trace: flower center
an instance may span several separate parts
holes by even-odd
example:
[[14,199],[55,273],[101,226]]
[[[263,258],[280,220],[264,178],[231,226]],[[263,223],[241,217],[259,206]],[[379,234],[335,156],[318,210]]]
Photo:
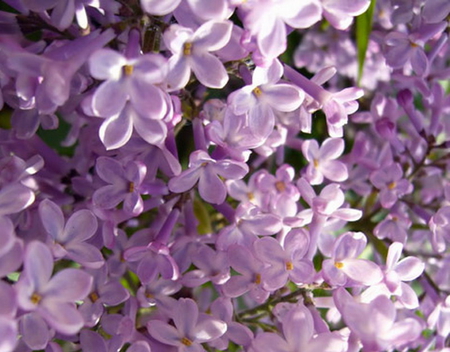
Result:
[[261,274],[257,273],[255,276],[255,280],[254,283],[258,285],[261,284]]
[[262,92],[260,88],[259,87],[255,87],[252,92],[256,97],[260,97],[262,94]]
[[131,76],[133,72],[134,68],[132,65],[124,65],[123,68],[123,72],[125,76]]
[[131,183],[130,181],[128,189],[129,193],[133,193],[135,190],[135,185],[132,181]]
[[394,189],[396,186],[396,182],[392,181],[394,182],[389,183],[387,187],[389,187],[387,188],[391,190]]
[[192,345],[193,343],[192,341],[185,337],[184,336],[181,340],[181,343],[188,347]]
[[284,182],[280,181],[277,181],[275,184],[276,189],[280,192],[284,192],[286,190],[286,186]]
[[31,299],[30,299],[32,303],[36,305],[39,304],[42,298],[43,297],[39,294],[35,292],[35,293],[32,294]]
[[186,42],[185,44],[184,42],[183,49],[183,55],[186,56],[190,56],[192,53],[192,47],[194,45],[190,42]]
[[318,159],[314,159],[313,162],[314,167],[317,168],[319,167],[319,163]]
[[293,263],[289,261],[287,262],[286,262],[285,266],[287,271],[293,270],[294,266],[293,268]]
[[90,300],[94,303],[99,299],[99,297],[98,293],[94,291],[95,292],[92,292],[89,296]]
[[344,263],[340,262],[335,262],[335,264],[334,264],[337,269],[342,269],[344,267]]

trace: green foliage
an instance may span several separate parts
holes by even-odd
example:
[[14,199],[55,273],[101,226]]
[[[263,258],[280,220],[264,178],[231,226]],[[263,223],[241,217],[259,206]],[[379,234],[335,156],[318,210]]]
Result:
[[371,34],[372,26],[373,15],[376,4],[376,0],[372,0],[370,5],[367,11],[356,18],[356,39],[358,54],[358,86],[360,82],[363,74],[364,65],[370,34]]

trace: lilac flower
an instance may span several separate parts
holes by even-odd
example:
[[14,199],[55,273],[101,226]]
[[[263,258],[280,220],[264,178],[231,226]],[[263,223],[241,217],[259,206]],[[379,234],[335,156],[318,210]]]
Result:
[[273,351],[282,352],[314,352],[318,351],[329,352],[342,352],[347,351],[347,343],[338,333],[326,332],[315,334],[313,317],[310,311],[304,305],[296,305],[283,315],[282,320],[282,327],[283,337],[277,334],[264,332],[256,337],[252,344],[252,350],[255,352]]
[[230,94],[228,98],[228,102],[236,115],[247,114],[249,127],[252,133],[256,136],[260,138],[266,139],[273,130],[276,112],[280,111],[285,112],[293,111],[299,107],[303,101],[304,97],[303,92],[293,85],[286,83],[278,83],[283,74],[283,67],[278,60],[274,60],[271,66],[267,68],[258,67],[254,70],[252,84],[244,87]]
[[247,326],[233,321],[234,308],[232,304],[231,299],[223,297],[219,297],[212,303],[210,308],[212,316],[220,319],[227,324],[227,330],[224,335],[208,343],[213,347],[220,350],[225,350],[229,347],[229,339],[238,345],[246,347],[249,346],[253,338],[253,333]]
[[348,173],[346,165],[344,163],[334,160],[337,158],[344,152],[344,143],[343,139],[337,138],[330,138],[325,140],[320,148],[319,147],[317,141],[313,139],[307,140],[302,144],[302,151],[309,164],[306,171],[306,179],[313,185],[322,184],[324,177],[332,181],[337,182],[345,181],[348,177]]
[[[101,84],[93,94],[91,103],[93,114],[106,118],[100,129],[100,137],[107,149],[117,149],[129,141],[134,127],[139,135],[150,144],[161,145],[167,133],[167,127],[161,120],[169,113],[171,101],[165,92],[160,88],[156,86],[165,80],[167,72],[167,62],[162,56],[154,54],[143,55],[135,58],[128,58],[121,54],[110,49],[102,49],[95,52],[89,59],[90,71],[93,77],[106,81]],[[111,95],[116,98],[111,100]]]
[[420,76],[428,75],[429,65],[428,59],[424,50],[424,46],[427,40],[440,33],[445,29],[446,25],[442,22],[439,23],[422,25],[416,32],[409,34],[399,32],[392,32],[386,36],[385,41],[387,45],[386,60],[389,65],[394,68],[403,68],[408,61],[416,74]]
[[380,169],[375,171],[370,175],[370,180],[374,186],[380,190],[380,203],[385,208],[391,208],[401,196],[412,192],[413,188],[411,183],[406,179],[402,178],[403,174],[401,167],[398,163],[393,163]]
[[207,87],[214,88],[220,88],[224,87],[228,80],[228,75],[223,65],[217,57],[210,53],[219,49],[226,45],[230,39],[233,24],[229,21],[208,21],[198,28],[195,32],[188,28],[177,25],[172,25],[169,29],[164,32],[164,40],[167,46],[173,54],[169,61],[169,74],[167,80],[169,89],[176,90],[185,87],[189,80],[191,69],[199,81]]
[[90,293],[92,282],[92,277],[85,272],[79,269],[65,269],[57,273],[52,277],[53,264],[52,255],[47,246],[40,242],[34,241],[29,243],[26,249],[24,259],[24,270],[20,279],[16,285],[18,306],[23,310],[29,312],[37,312],[46,322],[50,326],[58,332],[67,335],[76,334],[82,327],[84,323],[82,316],[77,310],[74,303],[85,298]]
[[319,2],[315,0],[301,1],[301,2],[285,0],[277,1],[266,1],[262,3],[254,0],[242,2],[241,7],[247,12],[244,16],[244,21],[246,28],[249,28],[251,35],[255,36],[258,47],[262,55],[270,61],[283,53],[287,45],[286,40],[287,34],[286,25],[296,28],[308,28],[321,19],[321,10]]
[[384,270],[384,278],[382,282],[376,285],[372,285],[362,294],[362,298],[366,301],[371,301],[377,296],[382,294],[390,298],[391,295],[396,296],[398,302],[408,309],[415,309],[420,305],[416,294],[412,288],[403,281],[412,281],[421,275],[424,270],[425,265],[422,261],[415,257],[407,257],[399,261],[403,248],[403,243],[395,242],[389,246],[386,262],[386,267]]
[[215,251],[206,245],[202,245],[194,255],[193,260],[193,264],[199,269],[195,270],[192,270],[184,274],[181,282],[188,287],[197,287],[211,280],[212,283],[220,285],[226,282],[230,277],[228,260],[226,252]]
[[333,247],[332,259],[327,259],[322,262],[322,271],[324,278],[329,284],[343,286],[349,284],[349,280],[364,285],[373,285],[378,283],[382,280],[383,276],[381,269],[375,263],[365,259],[359,259],[357,258],[366,247],[367,240],[363,233],[359,232],[346,232],[337,238]]
[[450,242],[449,230],[450,226],[450,206],[444,206],[437,211],[430,219],[428,224],[432,233],[432,237],[431,242],[434,249],[438,252],[444,252],[447,246],[447,242]]
[[88,297],[80,307],[79,310],[83,317],[85,322],[85,326],[93,326],[97,324],[104,311],[104,305],[109,306],[115,306],[123,302],[129,298],[129,292],[122,286],[118,280],[108,278],[107,266],[103,266],[102,268],[95,270],[86,270],[87,273],[93,276],[93,281],[92,290],[88,296]]
[[190,190],[198,182],[198,187],[200,195],[205,201],[215,204],[220,204],[224,202],[227,194],[226,187],[219,177],[220,176],[226,179],[239,179],[245,176],[248,171],[248,167],[246,163],[229,160],[214,160],[204,151],[198,150],[190,154],[189,163],[189,169],[184,171],[179,175],[172,178],[169,182],[169,188],[172,192],[181,193]]
[[226,297],[238,297],[248,292],[251,298],[255,300],[258,304],[264,302],[271,293],[263,288],[267,284],[263,281],[262,272],[265,264],[255,257],[250,250],[245,247],[236,244],[228,247],[228,252],[230,265],[241,275],[232,276],[222,287],[224,293]]
[[30,107],[36,107],[40,113],[49,114],[55,112],[56,108],[62,105],[69,99],[72,80],[75,74],[86,61],[90,53],[102,47],[114,37],[114,32],[109,30],[102,33],[97,31],[61,46],[47,52],[45,56],[40,56],[25,52],[10,56],[9,66],[16,71],[24,78],[21,82],[29,82],[29,78],[36,78],[36,84],[31,84],[31,87],[26,87],[22,85],[20,87],[33,90],[30,96],[36,105]]
[[314,110],[321,108],[325,113],[327,121],[328,132],[331,137],[343,137],[343,131],[342,127],[348,122],[348,115],[354,113],[358,108],[358,104],[356,100],[363,96],[364,92],[358,88],[346,88],[341,91],[333,93],[327,91],[321,87],[312,80],[309,80],[289,66],[285,66],[285,76],[298,86],[300,88],[308,95],[316,101],[315,104],[316,106]]
[[161,342],[168,345],[177,347],[179,352],[190,351],[198,352],[205,351],[201,344],[207,342],[215,340],[224,334],[227,329],[227,324],[223,321],[203,313],[199,313],[197,305],[192,299],[184,298],[178,300],[172,311],[172,318],[175,326],[169,324],[158,320],[152,320],[147,323],[147,329],[152,337]]
[[264,288],[268,291],[274,291],[284,286],[289,279],[297,285],[308,283],[312,280],[313,274],[315,273],[313,265],[311,261],[303,259],[308,250],[309,244],[309,239],[306,231],[299,229],[294,229],[289,232],[285,238],[283,248],[277,240],[271,237],[266,237],[256,240],[253,245],[256,256],[263,262],[269,264],[269,267],[262,269],[261,276],[264,283]]
[[93,205],[105,209],[111,209],[116,207],[119,203],[123,201],[123,207],[126,212],[133,215],[139,215],[143,210],[143,201],[141,195],[147,193],[143,183],[147,169],[145,165],[136,161],[130,161],[124,166],[113,158],[103,157],[98,157],[96,164],[96,171],[100,178],[110,184],[96,190],[92,197]]
[[365,350],[372,351],[390,350],[405,343],[413,341],[418,338],[422,330],[421,326],[417,320],[413,318],[407,318],[400,321],[396,321],[396,310],[392,301],[384,296],[379,296],[369,303],[357,303],[344,288],[340,288],[335,291],[333,296],[335,303],[342,315],[345,322],[350,329],[361,341]]
[[97,230],[97,220],[93,213],[86,209],[80,210],[71,215],[66,224],[64,226],[64,216],[60,208],[50,200],[46,199],[41,202],[39,206],[39,213],[43,226],[53,242],[51,246],[54,256],[58,258],[67,257],[81,264],[91,268],[99,268],[105,263],[102,255],[98,249],[85,241],[93,236]]
[[279,216],[271,213],[264,213],[257,207],[251,204],[243,203],[236,210],[234,223],[222,229],[219,233],[216,242],[216,247],[220,250],[226,250],[231,244],[238,244],[250,248],[255,240],[260,236],[266,236],[278,233],[282,228],[282,222]]

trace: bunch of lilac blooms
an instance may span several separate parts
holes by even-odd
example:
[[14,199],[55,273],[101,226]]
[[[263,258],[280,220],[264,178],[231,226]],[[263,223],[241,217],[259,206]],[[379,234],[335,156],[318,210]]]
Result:
[[0,6],[0,352],[46,351],[211,352],[307,352],[450,351],[450,51],[449,34],[450,2],[446,0],[130,0],[4,0]]

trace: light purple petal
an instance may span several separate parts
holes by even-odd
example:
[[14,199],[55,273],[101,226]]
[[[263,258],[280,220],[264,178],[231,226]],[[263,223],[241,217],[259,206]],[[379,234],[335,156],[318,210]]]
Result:
[[200,314],[198,321],[196,325],[192,331],[193,336],[195,336],[195,341],[201,343],[213,340],[218,338],[226,332],[227,328],[227,324],[223,321],[212,317],[206,314]]
[[176,9],[181,1],[182,0],[163,0],[165,1],[157,0],[140,0],[142,8],[148,13],[153,15],[162,16],[168,14]]
[[99,135],[102,142],[107,150],[116,149],[121,147],[127,143],[131,137],[133,130],[133,115],[136,114],[133,109],[129,108],[125,108],[117,115],[111,117],[105,120],[100,127],[99,131]]
[[281,54],[285,51],[287,45],[286,40],[286,28],[284,22],[279,18],[274,18],[273,23],[268,23],[260,29],[257,35],[257,39],[259,48],[262,54],[266,57],[271,58],[275,58]]
[[275,238],[271,237],[265,237],[259,239],[255,241],[253,245],[255,253],[261,261],[274,264],[278,263],[282,263],[286,260],[288,260],[287,256],[285,252],[282,248],[280,244]]
[[177,193],[181,193],[191,189],[197,182],[203,171],[203,168],[197,167],[198,168],[189,169],[184,171],[179,175],[172,178],[168,183],[169,189],[173,192]]
[[248,172],[248,165],[245,163],[239,162],[232,160],[219,160],[217,164],[213,166],[215,171],[221,176],[227,179],[239,179],[244,177]]
[[[215,51],[220,49],[226,45],[230,40],[233,24],[229,21],[208,21],[198,28],[194,35],[192,39],[193,43],[194,53],[196,50],[203,51]],[[207,3],[215,3],[211,0]],[[219,1],[214,1],[217,3]]]
[[9,185],[1,189],[0,194],[0,216],[3,215],[13,214],[18,212],[26,208],[34,202],[35,196],[33,192],[27,187],[20,184],[15,184]]
[[48,283],[45,287],[45,292],[43,292],[46,300],[54,302],[73,302],[83,299],[90,293],[93,281],[92,276],[79,269],[68,268],[57,273]]
[[184,56],[180,55],[173,55],[169,60],[169,72],[167,78],[168,90],[175,90],[180,89],[185,87],[188,82],[190,77],[191,71],[188,61]]
[[335,182],[342,182],[348,179],[348,172],[347,168],[345,164],[339,161],[335,160],[329,160],[318,164],[320,165],[320,169],[324,176],[328,179]]
[[55,240],[61,240],[63,232],[64,224],[64,216],[62,211],[58,205],[48,199],[44,199],[39,205],[39,214],[43,225],[48,234]]
[[229,77],[227,72],[221,61],[215,56],[206,52],[193,55],[189,63],[193,71],[197,78],[201,83],[207,87],[212,88],[218,89],[223,88],[228,81]]
[[197,305],[195,301],[191,299],[187,298],[181,298],[178,302],[175,310],[174,311],[173,320],[175,325],[182,335],[182,336],[186,336],[190,335],[197,323],[199,313]]
[[62,235],[59,239],[62,243],[75,242],[81,242],[86,240],[90,238],[94,235],[97,230],[98,222],[97,224],[97,219],[91,211],[86,209],[82,209],[74,213],[68,220],[65,227]]
[[360,255],[366,246],[367,240],[364,234],[360,232],[347,232],[342,235],[336,240],[334,248],[334,257],[338,262],[346,258],[355,258]]
[[25,253],[24,262],[24,272],[27,278],[31,279],[34,285],[34,288],[38,291],[44,288],[50,279],[53,269],[53,258],[50,249],[46,245],[41,242],[36,241],[32,241],[27,245]]
[[167,104],[162,90],[146,82],[142,79],[136,77],[129,83],[129,93],[132,104],[138,115],[140,115],[146,118],[157,119],[162,119],[166,114],[168,110]]
[[223,182],[213,170],[210,165],[206,165],[203,173],[200,177],[198,187],[200,195],[204,200],[210,203],[216,204],[220,204],[224,202],[227,194],[226,188]]
[[224,293],[226,297],[238,297],[249,291],[250,287],[252,284],[249,279],[249,277],[246,277],[239,275],[235,276],[233,276],[224,284],[222,288]]
[[365,285],[373,285],[378,283],[383,279],[383,274],[380,268],[375,263],[368,260],[360,259],[347,259],[342,262],[343,266],[340,270],[342,270],[348,277],[357,282],[361,283]]
[[84,324],[83,318],[76,308],[74,304],[57,302],[52,300],[43,300],[41,310],[40,308],[40,313],[44,318],[49,325],[57,331],[63,334],[68,335],[73,335],[79,332]]
[[250,111],[248,117],[248,122],[251,132],[257,137],[263,138],[267,138],[272,132],[274,128],[275,122],[275,116],[272,108],[268,105],[259,103],[254,106]]
[[324,159],[328,160],[331,159],[335,159],[339,157],[343,153],[345,145],[343,139],[341,138],[328,138],[323,142],[319,152],[319,156],[321,160]]
[[95,191],[92,198],[94,205],[102,209],[111,209],[116,207],[120,202],[124,200],[126,193],[124,189],[119,188],[115,185],[107,185]]
[[411,65],[413,69],[416,73],[419,76],[423,76],[427,74],[428,70],[428,59],[425,53],[422,48],[416,47],[412,52],[410,57]]
[[262,97],[264,102],[268,103],[273,109],[280,111],[286,112],[293,111],[299,107],[303,101],[304,97],[304,93],[294,86],[289,84],[275,84],[277,85],[265,86],[263,89]]
[[14,228],[12,221],[7,217],[3,216],[0,216],[0,227],[1,231],[0,242],[0,257],[1,257],[5,254],[12,249],[15,243]]
[[167,134],[167,127],[165,123],[158,120],[154,120],[150,118],[137,115],[133,122],[137,133],[139,134],[141,138],[145,140],[147,143],[158,146],[162,146],[166,140]]
[[[129,95],[125,88],[126,88],[122,81],[118,81],[108,80],[103,83],[98,87],[93,96],[92,101],[92,108],[95,114],[100,117],[109,118],[113,116],[118,115],[123,109],[128,99]],[[115,97],[112,100],[111,97]]]
[[[27,345],[34,350],[41,350],[45,348],[52,337],[51,333],[46,322],[41,318],[39,314],[33,312],[23,315],[20,320],[20,329],[24,340]],[[3,340],[3,334],[2,337]],[[1,341],[0,344],[1,347]]]
[[92,245],[87,243],[81,242],[83,243],[72,243],[66,246],[67,253],[67,257],[80,264],[88,268],[100,268],[104,263],[104,259],[99,249]]
[[312,316],[308,309],[305,307],[295,307],[286,313],[282,320],[283,328],[283,332],[290,347],[295,348],[302,349],[307,346],[314,333],[314,324]]
[[398,273],[399,276],[402,281],[410,281],[415,279],[422,274],[423,270],[424,272],[425,264],[420,259],[413,257],[408,257],[403,259],[396,265],[394,270]]
[[122,184],[124,181],[124,170],[122,164],[115,159],[101,156],[97,158],[95,167],[98,175],[102,180],[111,184]]

